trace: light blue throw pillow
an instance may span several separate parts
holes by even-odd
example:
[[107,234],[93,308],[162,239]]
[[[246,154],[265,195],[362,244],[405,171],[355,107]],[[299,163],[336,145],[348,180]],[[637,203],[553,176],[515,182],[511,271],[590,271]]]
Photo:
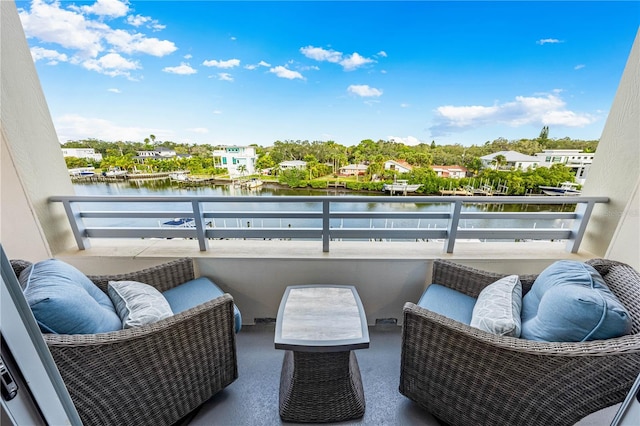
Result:
[[74,267],[64,262],[54,259],[50,259],[33,264],[21,272],[19,279],[26,299],[42,331],[46,333],[69,334],[89,334],[109,332],[121,329],[122,324],[109,297],[103,292],[85,275]]
[[613,338],[630,333],[632,322],[628,312],[606,285],[603,278],[592,266],[576,261],[558,261],[546,268],[536,279],[531,289],[523,298],[521,338],[532,340],[558,342],[575,342]]

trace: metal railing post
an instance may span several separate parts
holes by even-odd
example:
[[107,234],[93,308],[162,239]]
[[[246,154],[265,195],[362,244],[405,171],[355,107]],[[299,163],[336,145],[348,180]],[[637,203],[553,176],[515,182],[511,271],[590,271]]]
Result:
[[200,251],[207,251],[209,248],[205,230],[206,225],[204,217],[202,211],[201,206],[199,201],[193,199],[192,203],[192,207],[193,211],[197,237],[199,244]]
[[591,215],[595,203],[590,201],[590,202],[577,203],[575,210],[575,215],[576,215],[571,232],[571,237],[567,240],[566,251],[573,253],[577,253],[578,251]]
[[323,252],[329,252],[330,230],[330,200],[323,200],[322,205],[322,232]]
[[453,253],[460,216],[462,205],[462,201],[458,200],[453,202],[451,208],[451,216],[449,220],[447,232],[447,236],[445,240],[445,244],[444,248],[447,253]]
[[68,200],[62,202],[71,227],[75,239],[79,249],[84,250],[90,248],[90,241],[86,234],[86,228],[83,221],[80,210],[75,203]]

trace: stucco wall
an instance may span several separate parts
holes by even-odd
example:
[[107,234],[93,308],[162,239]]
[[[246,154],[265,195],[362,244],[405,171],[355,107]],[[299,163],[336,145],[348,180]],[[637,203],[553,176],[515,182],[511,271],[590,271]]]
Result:
[[71,247],[74,243],[66,218],[60,205],[51,206],[46,202],[49,196],[55,194],[73,194],[73,190],[49,111],[19,18],[14,1],[1,1],[0,50],[0,75],[1,79],[0,122],[2,138],[1,203],[1,239],[8,256],[34,259],[46,254],[52,254]]
[[581,248],[597,255],[625,262],[640,270],[640,236],[638,188],[640,175],[640,30],[636,37],[604,128],[593,163],[583,189],[583,195],[605,195],[610,197],[610,203],[596,205]]

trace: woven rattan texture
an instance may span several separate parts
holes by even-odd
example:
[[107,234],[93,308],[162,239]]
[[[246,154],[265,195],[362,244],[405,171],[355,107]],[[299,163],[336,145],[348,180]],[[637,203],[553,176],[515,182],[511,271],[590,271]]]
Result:
[[300,352],[286,351],[284,358],[280,384],[279,407],[282,420],[294,422],[335,422],[363,417],[365,410],[365,401],[361,377],[355,353],[351,351],[341,352]]
[[[405,304],[401,361],[400,392],[420,405],[449,425],[572,425],[588,414],[623,401],[640,370],[640,338],[638,334],[640,317],[640,274],[628,266],[620,263],[600,259],[588,262],[597,266],[608,285],[633,316],[633,334],[609,340],[578,343],[537,342],[493,335],[446,318],[411,303]],[[501,276],[437,259],[434,263],[433,282],[451,287],[476,297],[482,288]],[[525,277],[527,291],[535,276]]]
[[[226,294],[220,297],[155,323],[135,328],[108,333],[85,335],[43,335],[84,425],[172,425],[236,379],[238,375],[234,326],[233,298]],[[161,292],[195,277],[191,259],[182,259],[135,273],[90,278],[104,289],[109,280],[134,280],[156,286]]]

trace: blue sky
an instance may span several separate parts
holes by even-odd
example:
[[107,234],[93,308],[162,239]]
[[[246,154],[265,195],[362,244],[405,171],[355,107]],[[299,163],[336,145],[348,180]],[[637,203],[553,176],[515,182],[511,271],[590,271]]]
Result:
[[366,139],[396,140],[411,145],[434,140],[439,144],[481,144],[501,137],[510,140],[537,137],[545,124],[550,128],[550,137],[595,140],[600,136],[640,22],[640,2],[550,1],[527,2],[343,1],[229,1],[142,1],[102,0],[86,2],[37,0],[16,2],[60,142],[85,138],[108,140],[141,141],[150,134],[173,142],[271,146],[275,140],[333,141],[349,146]]

